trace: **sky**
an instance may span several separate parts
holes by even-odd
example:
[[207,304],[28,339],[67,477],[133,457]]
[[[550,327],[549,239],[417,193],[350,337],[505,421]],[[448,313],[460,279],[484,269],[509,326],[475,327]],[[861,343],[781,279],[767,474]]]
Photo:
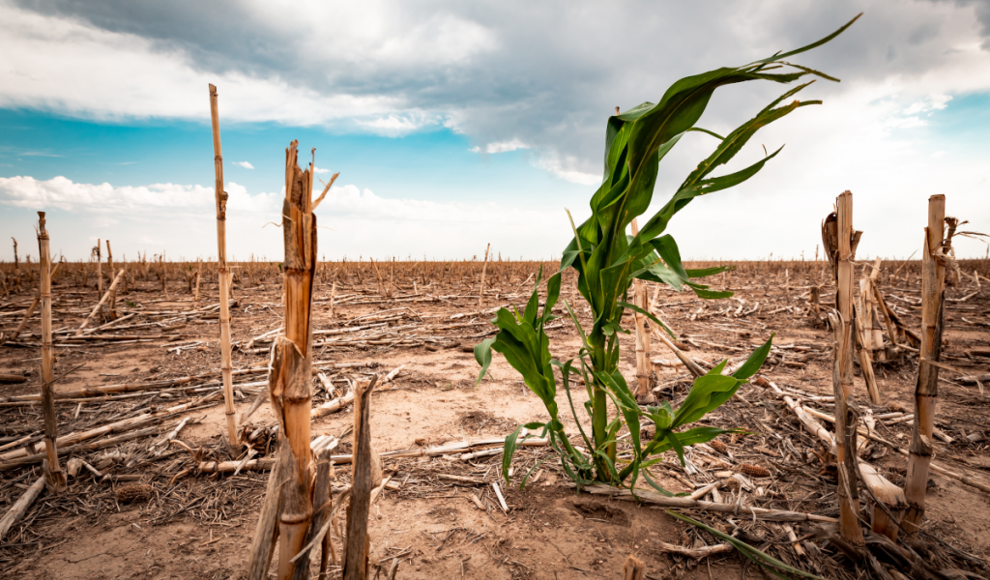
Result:
[[[587,203],[601,181],[605,126],[616,105],[624,110],[659,98],[676,79],[724,66],[737,66],[815,41],[862,12],[864,16],[840,37],[794,60],[842,80],[818,80],[799,95],[802,100],[821,99],[759,132],[725,172],[736,170],[785,145],[757,176],[738,187],[696,199],[668,227],[686,259],[813,258],[820,241],[820,223],[844,189],[854,192],[854,226],[864,232],[858,255],[905,258],[920,248],[930,194],[946,194],[948,214],[970,222],[962,229],[990,233],[990,0],[603,2],[582,1],[369,2],[0,0],[0,234],[0,260],[13,260],[11,237],[18,239],[20,257],[37,256],[36,211],[46,211],[53,252],[71,260],[87,259],[98,238],[112,240],[115,259],[165,253],[168,259],[208,259],[216,255],[214,172],[208,84],[218,85],[227,210],[228,259],[280,259],[285,148],[296,138],[303,153],[315,147],[318,180],[341,174],[318,211],[320,255],[329,258],[469,259],[483,255],[487,244],[503,259],[557,258],[571,237],[565,207],[579,220],[590,214]],[[746,121],[788,87],[752,82],[718,89],[698,126],[723,134]],[[650,216],[717,142],[692,132],[662,161]],[[957,239],[958,257],[984,257],[989,249],[983,240]]]

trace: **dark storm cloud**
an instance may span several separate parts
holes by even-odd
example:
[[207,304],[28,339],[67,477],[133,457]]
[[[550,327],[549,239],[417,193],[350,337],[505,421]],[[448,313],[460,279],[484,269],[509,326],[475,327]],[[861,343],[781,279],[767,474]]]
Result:
[[[959,24],[945,15],[947,9],[967,11],[981,20],[983,35],[990,33],[990,1],[957,0],[949,3],[872,1],[800,2],[473,2],[366,3],[358,9],[330,9],[315,13],[294,3],[279,9],[230,0],[161,2],[42,0],[17,2],[21,7],[45,14],[72,17],[108,31],[130,33],[153,41],[161,51],[182,50],[197,69],[213,72],[238,72],[261,78],[279,77],[292,86],[307,87],[324,95],[399,96],[409,109],[448,115],[458,129],[480,144],[518,139],[540,151],[562,154],[564,165],[590,173],[599,172],[603,122],[616,104],[625,109],[645,100],[656,101],[668,85],[681,76],[720,66],[737,65],[803,44],[827,34],[863,10],[867,15],[838,40],[799,58],[800,62],[844,79],[841,87],[820,81],[804,98],[828,97],[860,82],[878,83],[887,77],[920,75],[943,63]],[[781,89],[767,86],[748,90],[730,90],[714,101],[707,123],[713,127],[740,120]],[[453,53],[466,46],[472,47],[463,58]]]

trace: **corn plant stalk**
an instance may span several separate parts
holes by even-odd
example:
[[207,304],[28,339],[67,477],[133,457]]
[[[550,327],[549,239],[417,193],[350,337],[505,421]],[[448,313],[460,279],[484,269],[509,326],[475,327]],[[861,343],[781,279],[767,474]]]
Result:
[[490,242],[486,247],[481,275],[479,295],[479,299],[478,303],[480,307],[483,303],[485,279],[486,272],[490,248]]
[[265,580],[268,576],[268,570],[270,566],[279,531],[277,524],[281,491],[287,472],[295,466],[290,464],[291,459],[287,440],[283,439],[280,443],[278,457],[270,474],[264,501],[260,510],[259,517],[249,550],[249,558],[248,567],[245,575],[247,580]]
[[[635,342],[637,369],[637,389],[635,393],[636,401],[647,402],[651,396],[649,378],[651,369],[650,356],[650,335],[647,329],[647,318],[643,313],[635,312]],[[634,282],[634,304],[645,312],[649,312],[645,284],[642,280],[637,278]],[[632,236],[636,236],[639,232],[637,219],[633,218],[631,225]]]
[[859,507],[857,481],[857,465],[856,448],[848,446],[850,432],[856,432],[848,404],[846,395],[843,389],[842,377],[846,364],[846,357],[850,355],[847,346],[851,339],[848,325],[842,324],[841,317],[832,311],[829,316],[833,332],[833,390],[835,401],[835,452],[838,471],[838,481],[837,494],[840,506],[839,530],[842,538],[854,545],[862,545],[864,541],[857,517]]
[[194,305],[198,305],[200,292],[200,288],[202,269],[203,262],[200,258],[198,261],[194,298]]
[[368,531],[368,515],[370,510],[372,490],[377,486],[380,479],[380,467],[377,478],[375,472],[378,459],[371,446],[370,417],[370,396],[377,382],[377,375],[370,381],[362,381],[356,387],[353,440],[354,458],[352,465],[352,489],[350,503],[347,510],[346,535],[346,546],[342,576],[344,580],[365,580],[368,575],[369,540]]
[[84,330],[91,320],[93,319],[110,297],[119,282],[122,278],[126,269],[124,267],[116,276],[110,286],[104,294],[101,299],[86,318],[77,330],[76,336],[81,336]]
[[[853,200],[851,191],[845,191],[836,198],[837,233],[836,276],[837,283],[836,298],[837,307],[839,312],[842,336],[852,336],[853,316],[853,264],[855,248],[853,244]],[[845,398],[852,396],[853,386],[853,346],[851,341],[843,340],[841,356],[835,356],[842,359],[844,365],[841,370],[841,390]]]
[[837,244],[835,258],[837,282],[837,292],[836,296],[838,315],[829,316],[834,331],[833,350],[833,388],[836,406],[835,419],[836,436],[835,441],[839,478],[837,494],[840,502],[840,533],[845,540],[855,545],[863,545],[863,538],[857,517],[859,509],[856,470],[856,448],[847,448],[848,432],[852,428],[847,400],[852,396],[853,382],[852,366],[853,346],[853,263],[855,249],[853,245],[853,194],[848,190],[836,197],[836,222]]
[[42,402],[44,422],[44,436],[46,455],[44,475],[49,486],[57,492],[63,491],[67,483],[65,474],[59,466],[57,443],[57,419],[55,411],[52,385],[54,378],[53,372],[54,354],[52,334],[51,263],[49,249],[49,237],[46,227],[45,212],[38,212],[39,220],[38,230],[40,287],[39,292],[41,308],[42,360]]
[[282,490],[279,525],[281,539],[278,579],[290,580],[296,566],[290,561],[303,547],[312,518],[312,468],[310,434],[312,355],[311,351],[312,337],[311,321],[312,293],[317,261],[316,219],[312,212],[313,166],[305,172],[298,167],[298,142],[294,140],[286,151],[286,194],[282,209],[284,245],[283,279],[284,283],[285,329],[273,351],[269,388],[271,403],[279,419],[282,436],[288,439],[293,468],[287,473],[287,482]]
[[941,261],[945,218],[945,195],[932,195],[929,200],[927,229],[922,250],[922,338],[918,376],[915,395],[915,418],[904,489],[908,507],[901,525],[908,531],[917,532],[925,509],[925,497],[933,444],[933,436],[939,367],[928,361],[938,361],[941,353],[941,340],[945,275],[945,267]]
[[[112,276],[113,268],[113,259],[111,246],[109,240],[105,240],[107,249],[107,256],[108,270]],[[116,292],[114,289],[110,294],[110,302],[108,310],[111,316],[115,318],[115,306]]]
[[[218,109],[218,95],[216,86],[209,84],[213,141],[215,157],[215,193],[217,225],[219,295],[220,309],[218,324],[220,334],[221,364],[228,445],[232,453],[237,447],[238,439],[233,401],[230,316],[229,301],[231,279],[226,260],[225,212],[228,195],[224,190],[223,164]],[[164,288],[165,280],[163,269],[162,282]]]
[[95,255],[97,260],[97,283],[98,295],[102,296],[103,294],[102,262],[101,250],[102,244],[102,240],[98,238],[97,244],[94,248]]

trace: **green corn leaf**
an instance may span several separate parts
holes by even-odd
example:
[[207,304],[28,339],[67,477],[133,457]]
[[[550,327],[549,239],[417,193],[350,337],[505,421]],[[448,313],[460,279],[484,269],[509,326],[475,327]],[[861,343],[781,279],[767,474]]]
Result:
[[491,363],[491,346],[498,339],[492,338],[483,341],[474,347],[474,355],[476,360],[481,367],[481,370],[476,381],[476,386],[480,384],[486,373]]
[[648,469],[641,466],[640,471],[648,485],[656,491],[661,494],[667,497],[674,497],[675,494],[665,489],[656,483]]
[[619,474],[616,470],[614,462],[609,455],[604,452],[599,450],[595,450],[595,455],[597,456],[601,463],[605,465],[612,481],[619,482],[620,480]]
[[617,405],[623,416],[629,429],[635,455],[638,457],[641,452],[640,431],[640,424],[639,417],[642,413],[634,397],[620,373],[617,371],[612,374],[602,373],[598,375],[600,380],[609,386],[612,394],[617,398]]
[[704,375],[696,379],[684,402],[676,412],[672,426],[674,428],[697,421],[710,411],[718,407],[730,398],[743,382],[735,378],[722,375]]
[[766,65],[772,62],[779,62],[788,57],[805,52],[822,45],[834,39],[848,28],[857,20],[861,17],[863,13],[859,13],[854,18],[834,32],[827,36],[819,40],[794,50],[788,52],[776,54],[772,57],[755,62],[747,66],[760,65]]
[[711,375],[721,375],[729,359],[723,359],[719,364],[714,367],[706,374]]
[[663,259],[666,266],[676,274],[683,280],[687,280],[689,277],[682,264],[679,249],[673,237],[669,235],[664,235],[652,241],[652,245]]
[[563,302],[565,307],[573,322],[582,340],[582,344],[586,347],[590,346],[588,343],[587,336],[576,315],[569,304],[566,299]]
[[731,375],[739,380],[745,380],[756,374],[763,365],[771,350],[772,342],[775,334],[774,332],[767,341],[753,352],[743,365]]
[[675,452],[682,466],[685,466],[684,447],[676,433],[671,432],[666,436],[666,441]]
[[[658,455],[672,449],[676,451],[676,447],[672,440],[676,438],[676,444],[682,448],[707,442],[722,434],[738,432],[738,430],[732,429],[728,430],[714,427],[697,427],[681,432],[669,432],[662,442],[650,445],[648,449],[649,454],[654,455]],[[650,465],[653,465],[652,459]]]
[[726,265],[725,266],[713,267],[701,269],[687,269],[686,272],[691,279],[706,277],[718,274],[724,272],[730,272],[736,269],[734,265]]
[[624,308],[628,308],[636,312],[648,317],[651,321],[655,323],[666,332],[675,340],[677,340],[676,336],[670,328],[661,320],[649,312],[631,303],[623,302],[619,301],[618,305]]
[[733,296],[735,294],[730,291],[713,291],[702,288],[699,288],[689,284],[693,292],[700,298],[708,300],[715,300],[728,298]]
[[[572,415],[577,420],[577,415],[570,390],[569,383],[570,374],[578,372],[571,368],[573,360],[568,360],[563,365],[557,364],[561,367],[562,382],[568,401]],[[587,448],[593,448],[594,446],[587,436],[580,421],[576,420],[577,427]]]
[[690,132],[701,132],[707,134],[720,140],[724,140],[726,138],[712,131],[698,127],[693,127],[687,130]]
[[514,454],[517,448],[516,442],[522,428],[521,426],[505,438],[502,460],[502,472],[503,478],[508,486],[510,481],[509,471]]

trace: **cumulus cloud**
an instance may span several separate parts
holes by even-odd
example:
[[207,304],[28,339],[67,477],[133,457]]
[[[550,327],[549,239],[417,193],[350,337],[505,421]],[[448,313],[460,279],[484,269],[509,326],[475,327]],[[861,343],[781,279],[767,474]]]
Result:
[[233,164],[241,167],[247,169],[254,169],[254,167],[250,162],[246,161],[241,161],[239,162],[234,162]]
[[[21,208],[44,210],[54,208],[75,212],[89,212],[99,214],[150,213],[159,214],[163,209],[176,211],[209,209],[215,206],[215,193],[213,189],[197,185],[184,185],[168,183],[143,186],[127,186],[115,187],[109,183],[95,184],[76,183],[62,176],[40,181],[28,176],[17,176],[10,178],[0,178],[0,204]],[[228,211],[248,213],[274,211],[282,194],[259,194],[252,196],[248,194],[246,188],[234,182],[227,182]]]
[[475,153],[481,153],[494,154],[508,152],[523,149],[528,149],[531,147],[518,139],[511,139],[513,140],[492,143],[488,143],[484,148],[477,146],[470,148],[469,151]]
[[576,167],[587,166],[581,164],[579,159],[573,156],[564,156],[554,152],[548,152],[538,159],[537,166],[567,181],[581,185],[592,186],[597,186],[601,184],[602,180],[602,175],[581,171]]

